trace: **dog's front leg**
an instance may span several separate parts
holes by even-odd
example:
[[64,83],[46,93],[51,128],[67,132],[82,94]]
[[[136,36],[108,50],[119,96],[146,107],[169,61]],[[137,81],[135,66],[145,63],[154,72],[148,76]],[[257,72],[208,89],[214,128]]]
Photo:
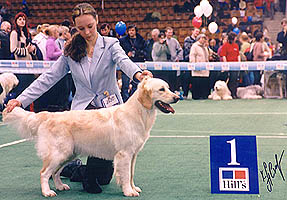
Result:
[[52,173],[53,170],[48,166],[46,167],[43,166],[43,167],[40,173],[40,177],[41,185],[42,195],[46,197],[52,197],[57,195],[54,191],[50,189],[49,185],[48,181],[49,183],[49,178],[51,177]]
[[115,174],[117,182],[122,188],[122,190],[125,196],[139,196],[139,193],[132,188],[131,183],[131,164],[132,156],[130,153],[123,151],[119,151],[115,156],[114,160]]
[[142,192],[141,188],[140,188],[136,186],[135,187],[134,180],[134,174],[135,166],[137,155],[138,154],[134,154],[132,159],[131,166],[131,180],[130,178],[131,182],[131,187],[137,192]]

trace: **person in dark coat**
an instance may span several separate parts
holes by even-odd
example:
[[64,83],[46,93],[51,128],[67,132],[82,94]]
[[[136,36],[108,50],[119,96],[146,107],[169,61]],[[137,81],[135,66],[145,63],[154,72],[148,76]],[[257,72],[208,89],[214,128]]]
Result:
[[[138,28],[134,25],[129,25],[127,29],[127,35],[121,38],[120,39],[120,44],[125,52],[128,56],[133,62],[144,62],[146,57],[146,42],[142,36],[138,33]],[[132,94],[133,94],[137,87],[137,83],[134,81],[130,81],[130,80],[123,72],[122,77],[122,86],[121,91],[123,100],[125,103]],[[132,88],[129,92],[129,85],[132,84]]]

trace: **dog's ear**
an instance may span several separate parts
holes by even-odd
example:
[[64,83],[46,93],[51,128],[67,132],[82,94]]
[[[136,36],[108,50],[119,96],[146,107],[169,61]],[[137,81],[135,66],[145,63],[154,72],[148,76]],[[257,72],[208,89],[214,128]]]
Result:
[[139,91],[138,100],[145,108],[150,109],[152,108],[152,90],[149,88],[148,88],[146,84],[147,78],[144,78],[140,84],[139,87]]

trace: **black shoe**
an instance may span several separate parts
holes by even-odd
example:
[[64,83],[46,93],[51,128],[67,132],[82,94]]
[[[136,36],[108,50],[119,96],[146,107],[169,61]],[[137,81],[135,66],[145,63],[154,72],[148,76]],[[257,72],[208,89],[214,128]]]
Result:
[[94,194],[103,192],[102,191],[102,190],[97,180],[93,180],[95,181],[91,184],[90,182],[89,184],[87,179],[84,179],[82,182],[83,189],[89,193],[94,193]]
[[82,161],[79,159],[77,159],[69,163],[65,166],[60,174],[60,176],[67,177],[67,178],[71,178],[75,170],[81,166],[82,165]]

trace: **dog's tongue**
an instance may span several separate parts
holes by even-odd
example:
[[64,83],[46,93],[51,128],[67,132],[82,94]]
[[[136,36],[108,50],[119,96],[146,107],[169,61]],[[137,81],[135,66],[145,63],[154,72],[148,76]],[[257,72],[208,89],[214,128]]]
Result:
[[175,112],[175,110],[170,106],[166,109],[168,110],[172,113],[174,114]]
[[165,104],[163,105],[165,109],[174,114],[175,112],[175,111],[169,104]]

